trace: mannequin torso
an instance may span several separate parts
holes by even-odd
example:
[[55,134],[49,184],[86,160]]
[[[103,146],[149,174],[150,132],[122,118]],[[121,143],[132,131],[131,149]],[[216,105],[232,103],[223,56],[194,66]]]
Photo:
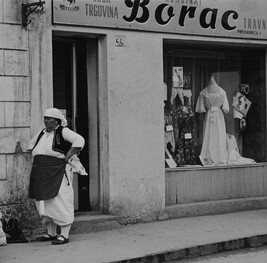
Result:
[[209,81],[207,85],[207,89],[208,93],[217,93],[219,91],[219,87],[215,80],[213,76],[212,76]]

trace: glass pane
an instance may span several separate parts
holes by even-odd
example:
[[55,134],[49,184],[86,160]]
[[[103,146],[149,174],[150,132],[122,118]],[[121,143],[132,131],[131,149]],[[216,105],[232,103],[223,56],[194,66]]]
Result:
[[266,106],[265,83],[265,50],[255,49],[235,49],[225,48],[221,49],[215,48],[204,49],[177,48],[173,46],[164,46],[164,80],[167,90],[167,97],[165,101],[165,139],[166,167],[202,165],[224,165],[239,164],[244,165],[252,163],[266,161]]

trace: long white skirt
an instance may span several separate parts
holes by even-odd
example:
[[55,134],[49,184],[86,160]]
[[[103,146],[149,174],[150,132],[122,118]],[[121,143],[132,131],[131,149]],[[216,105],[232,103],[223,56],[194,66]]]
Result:
[[225,121],[223,113],[221,109],[218,110],[213,112],[210,110],[207,111],[205,116],[203,130],[204,135],[202,148],[201,152],[201,156],[203,157],[207,157],[217,164],[226,164],[226,128]]
[[55,224],[61,226],[72,224],[74,219],[74,195],[72,182],[73,177],[73,173],[69,171],[66,166],[69,182],[64,174],[58,194],[55,198],[43,201],[35,201],[38,212],[40,216],[46,216],[52,219]]

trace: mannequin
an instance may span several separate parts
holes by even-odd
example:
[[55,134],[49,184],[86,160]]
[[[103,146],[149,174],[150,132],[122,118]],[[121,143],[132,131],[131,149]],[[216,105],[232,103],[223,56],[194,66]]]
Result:
[[207,85],[207,89],[208,93],[217,93],[219,91],[219,87],[215,80],[213,76],[212,75]]
[[205,113],[205,116],[203,126],[203,140],[201,152],[200,154],[201,158],[207,158],[215,164],[226,164],[226,128],[225,123],[224,116],[223,112],[229,112],[229,105],[226,93],[217,83],[212,75],[207,85],[200,93],[197,102],[196,108],[196,112],[201,113]]

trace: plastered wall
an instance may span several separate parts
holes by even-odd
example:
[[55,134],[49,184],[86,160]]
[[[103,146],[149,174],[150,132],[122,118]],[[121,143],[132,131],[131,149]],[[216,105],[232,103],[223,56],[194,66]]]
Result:
[[[163,113],[163,78],[162,45],[161,38],[157,34],[136,32],[116,31],[118,32],[108,34],[108,98],[109,120],[110,188],[110,211],[115,214],[127,216],[134,218],[141,218],[152,217],[164,209],[164,201],[165,185],[164,168]],[[124,40],[124,46],[117,46],[115,39],[119,34]]]
[[[99,80],[99,102],[100,151],[101,165],[100,170],[101,194],[100,198],[106,212],[135,219],[146,220],[154,219],[164,210],[165,198],[163,112],[163,97],[162,40],[158,34],[100,29],[52,25],[51,16],[51,2],[47,1],[44,11],[31,14],[32,23],[25,30],[21,26],[20,15],[21,1],[15,0],[0,0],[0,137],[0,205],[11,203],[26,197],[30,170],[30,157],[26,152],[27,146],[30,139],[43,125],[42,115],[45,109],[53,105],[52,66],[52,30],[60,31],[63,36],[65,31],[69,31],[92,35],[99,36]],[[117,35],[125,35],[125,44],[122,48],[115,45]]]

